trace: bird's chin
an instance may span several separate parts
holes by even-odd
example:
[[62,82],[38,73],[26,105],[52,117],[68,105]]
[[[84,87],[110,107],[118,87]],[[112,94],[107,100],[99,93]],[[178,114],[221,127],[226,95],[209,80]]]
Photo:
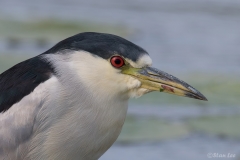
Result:
[[149,93],[150,92],[152,91],[144,88],[134,88],[136,89],[132,89],[128,92],[129,98],[138,98],[145,94]]

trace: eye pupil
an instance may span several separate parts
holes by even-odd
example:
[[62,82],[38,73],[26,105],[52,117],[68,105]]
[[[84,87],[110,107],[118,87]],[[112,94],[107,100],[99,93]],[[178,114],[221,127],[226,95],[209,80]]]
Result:
[[117,64],[121,64],[121,60],[120,59],[116,59],[115,62]]
[[117,68],[119,68],[123,66],[125,64],[123,58],[119,56],[113,56],[110,61],[112,65],[113,66]]

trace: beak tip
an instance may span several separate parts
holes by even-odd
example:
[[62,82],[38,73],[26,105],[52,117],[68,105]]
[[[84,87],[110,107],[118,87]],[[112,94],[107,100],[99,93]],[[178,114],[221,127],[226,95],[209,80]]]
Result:
[[192,98],[204,101],[208,101],[208,100],[204,95],[199,92],[197,94],[195,93],[189,92],[184,95],[187,97]]
[[208,100],[202,93],[198,92],[198,94],[197,94],[199,98],[199,100],[208,101]]
[[208,99],[204,97],[200,97],[202,98],[198,98],[198,100],[207,101],[208,101]]
[[201,100],[205,101],[209,101],[208,100],[204,95]]

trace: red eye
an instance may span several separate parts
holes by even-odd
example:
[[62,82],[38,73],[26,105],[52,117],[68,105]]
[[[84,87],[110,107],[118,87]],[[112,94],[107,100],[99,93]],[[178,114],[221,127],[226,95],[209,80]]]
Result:
[[125,64],[123,58],[119,56],[113,56],[110,61],[113,66],[117,68],[120,68],[121,67]]

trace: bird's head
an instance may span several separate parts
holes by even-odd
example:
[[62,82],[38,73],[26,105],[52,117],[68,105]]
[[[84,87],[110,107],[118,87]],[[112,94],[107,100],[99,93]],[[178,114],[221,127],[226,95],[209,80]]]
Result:
[[201,93],[183,81],[169,74],[155,68],[151,68],[152,61],[148,53],[144,49],[120,37],[114,35],[108,34],[88,32],[89,33],[81,33],[62,41],[43,54],[54,53],[60,53],[61,56],[65,56],[64,61],[66,61],[69,68],[74,71],[74,73],[84,85],[94,93],[101,95],[105,95],[109,97],[116,96],[125,98],[142,96],[144,94],[152,91],[156,91],[203,100],[207,100]]

